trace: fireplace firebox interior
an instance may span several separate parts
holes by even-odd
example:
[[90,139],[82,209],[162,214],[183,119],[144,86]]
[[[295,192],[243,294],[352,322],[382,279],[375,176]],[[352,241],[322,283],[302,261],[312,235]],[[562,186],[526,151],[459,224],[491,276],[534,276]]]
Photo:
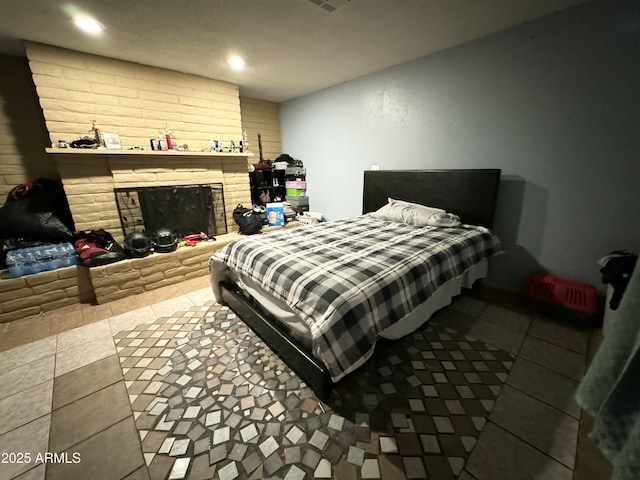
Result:
[[211,237],[227,233],[226,215],[222,182],[211,184],[158,186],[123,188],[114,189],[122,229],[124,237],[130,233],[143,231],[151,235],[163,228],[167,228],[175,234],[177,238],[196,233],[204,233]]

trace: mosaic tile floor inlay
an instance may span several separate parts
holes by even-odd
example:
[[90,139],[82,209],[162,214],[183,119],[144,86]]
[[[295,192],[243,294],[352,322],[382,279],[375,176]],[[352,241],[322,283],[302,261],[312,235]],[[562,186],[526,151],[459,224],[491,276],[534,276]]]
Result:
[[513,364],[514,356],[432,321],[413,334],[387,345],[359,370],[336,385],[329,400],[325,404],[231,311],[213,302],[116,334],[116,345],[149,471],[161,471],[162,478],[301,478],[384,478],[392,473],[395,478],[455,478],[461,473]]

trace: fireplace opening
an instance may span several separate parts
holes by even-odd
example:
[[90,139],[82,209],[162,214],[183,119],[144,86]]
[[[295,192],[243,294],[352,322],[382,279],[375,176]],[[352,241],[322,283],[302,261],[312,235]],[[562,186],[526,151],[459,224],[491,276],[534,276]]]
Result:
[[211,184],[159,186],[121,188],[114,189],[122,230],[125,237],[128,233],[144,231],[151,235],[161,228],[169,228],[179,239],[190,234],[204,232],[210,237],[227,233],[226,214],[224,204],[223,183],[213,183]]

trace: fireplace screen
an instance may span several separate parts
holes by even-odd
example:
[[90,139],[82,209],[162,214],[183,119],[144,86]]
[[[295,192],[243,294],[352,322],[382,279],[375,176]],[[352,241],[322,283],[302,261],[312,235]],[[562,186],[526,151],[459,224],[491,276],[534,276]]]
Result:
[[161,228],[169,228],[179,239],[189,234],[203,232],[211,237],[222,234],[227,233],[226,215],[224,204],[223,186],[220,182],[212,184],[159,186],[147,187],[121,188],[114,189],[117,204],[124,236],[134,231],[144,231],[151,235]]

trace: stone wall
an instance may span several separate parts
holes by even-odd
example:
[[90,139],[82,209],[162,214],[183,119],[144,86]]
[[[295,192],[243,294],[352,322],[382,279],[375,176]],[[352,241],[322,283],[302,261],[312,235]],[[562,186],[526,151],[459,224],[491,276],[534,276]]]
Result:
[[58,174],[55,163],[44,151],[46,146],[50,146],[42,112],[26,59],[19,57],[0,54],[0,203],[2,203],[8,192],[15,186],[40,177],[58,179]]
[[239,92],[236,85],[199,76],[103,57],[36,43],[28,42],[25,47],[51,142],[63,139],[70,141],[88,134],[94,119],[103,132],[118,133],[123,146],[149,146],[149,135],[157,135],[168,127],[179,144],[188,144],[192,150],[208,149],[211,139],[227,141],[242,139],[242,131]]
[[282,153],[280,124],[279,115],[279,104],[262,100],[255,99],[244,97],[240,97],[240,101],[242,116],[242,129],[247,132],[249,139],[250,149],[254,154],[253,163],[259,162],[258,131],[261,135],[263,150],[263,158],[274,160]]
[[[94,119],[102,132],[118,133],[123,147],[139,145],[149,150],[149,135],[158,135],[168,127],[177,143],[188,145],[190,150],[209,150],[210,140],[238,141],[243,137],[238,86],[216,80],[35,43],[27,42],[26,50],[51,142],[63,139],[68,142],[88,134]],[[158,154],[123,156],[111,155],[103,149],[104,155],[55,154],[56,160],[77,230],[104,228],[122,241],[120,224],[113,192],[113,187],[123,187],[224,182],[227,209],[231,216],[232,206],[250,201],[247,158],[235,158],[164,156]],[[234,222],[228,222],[231,230]]]
[[[179,144],[187,143],[192,150],[207,150],[211,139],[227,141],[243,139],[243,128],[250,136],[251,150],[257,154],[257,130],[261,132],[266,155],[275,159],[280,150],[279,112],[277,104],[253,99],[243,99],[244,118],[241,114],[241,102],[236,85],[193,75],[92,55],[56,47],[28,42],[26,50],[51,142],[63,139],[69,142],[88,133],[92,120],[96,120],[102,132],[118,133],[123,147],[139,145],[148,150],[149,134],[157,135],[167,126]],[[251,203],[247,164],[256,162],[258,157],[210,156],[168,156],[153,152],[142,155],[116,155],[104,150],[85,155],[58,149],[55,157],[77,229],[84,230],[104,228],[122,241],[119,217],[113,192],[114,188],[127,187],[223,183],[228,230],[233,231],[237,229],[231,215],[235,205]]]
[[7,322],[74,304],[83,303],[91,303],[95,301],[93,292],[90,286],[89,271],[86,267],[73,266],[12,279],[6,279],[0,280],[0,323]]

